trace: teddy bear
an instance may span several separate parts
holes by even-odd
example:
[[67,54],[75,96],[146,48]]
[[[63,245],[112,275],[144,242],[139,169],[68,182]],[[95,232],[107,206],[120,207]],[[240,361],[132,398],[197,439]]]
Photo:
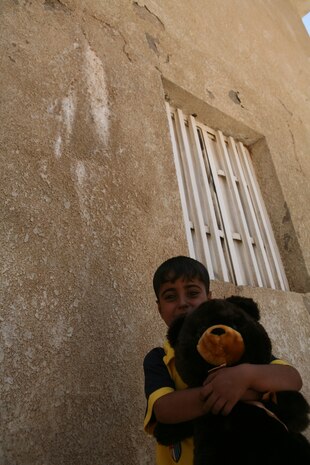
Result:
[[[309,406],[303,395],[296,391],[285,391],[267,395],[259,402],[247,402],[239,401],[228,416],[207,414],[194,420],[173,425],[169,424],[157,423],[154,434],[158,442],[165,445],[171,445],[190,436],[194,438],[194,465],[310,465],[310,444],[302,433],[309,424]],[[260,313],[257,304],[250,298],[233,296],[225,299],[214,299],[204,303],[191,313],[177,318],[168,329],[167,337],[175,352],[175,367],[185,383],[190,387],[202,386],[210,371],[222,366],[233,366],[241,363],[268,364],[273,360],[271,340],[260,322]]]

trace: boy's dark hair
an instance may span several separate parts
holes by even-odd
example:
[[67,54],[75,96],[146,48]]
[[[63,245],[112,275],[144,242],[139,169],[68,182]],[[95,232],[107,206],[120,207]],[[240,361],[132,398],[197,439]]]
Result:
[[160,265],[156,271],[153,278],[153,286],[157,299],[159,295],[160,286],[164,283],[168,281],[174,282],[176,280],[182,277],[189,280],[194,278],[198,278],[204,283],[207,293],[209,292],[209,288],[210,282],[209,274],[206,268],[203,264],[196,260],[189,257],[183,256],[176,256],[178,257],[173,257],[167,260]]

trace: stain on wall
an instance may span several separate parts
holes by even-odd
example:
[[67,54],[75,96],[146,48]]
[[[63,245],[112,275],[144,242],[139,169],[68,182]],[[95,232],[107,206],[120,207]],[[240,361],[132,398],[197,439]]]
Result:
[[85,65],[84,70],[86,78],[88,92],[91,111],[91,115],[95,124],[98,135],[101,141],[106,145],[109,134],[109,116],[108,97],[105,72],[102,62],[88,44],[87,44],[85,52]]

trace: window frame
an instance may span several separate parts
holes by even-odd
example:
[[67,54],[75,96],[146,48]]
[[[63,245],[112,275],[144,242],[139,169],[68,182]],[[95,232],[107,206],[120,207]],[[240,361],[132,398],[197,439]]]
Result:
[[289,287],[271,225],[257,181],[249,150],[241,141],[237,141],[231,136],[225,136],[222,131],[213,129],[198,121],[194,115],[185,115],[180,108],[174,108],[166,101],[166,106],[185,227],[190,256],[199,260],[206,264],[211,278],[240,285],[250,285],[256,287],[263,287],[288,291]]

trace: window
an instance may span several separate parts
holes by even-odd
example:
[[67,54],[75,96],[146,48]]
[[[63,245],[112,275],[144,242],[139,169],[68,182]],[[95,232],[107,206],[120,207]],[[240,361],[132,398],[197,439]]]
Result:
[[166,103],[176,169],[180,192],[186,232],[190,255],[206,264],[211,278],[242,285],[288,290],[288,285],[272,230],[255,175],[249,150],[240,142],[231,137],[226,137],[221,131],[212,129],[197,121],[193,115],[184,115],[180,109],[175,109]]
[[302,20],[305,27],[309,35],[310,35],[310,12],[307,13],[307,14],[302,17]]

